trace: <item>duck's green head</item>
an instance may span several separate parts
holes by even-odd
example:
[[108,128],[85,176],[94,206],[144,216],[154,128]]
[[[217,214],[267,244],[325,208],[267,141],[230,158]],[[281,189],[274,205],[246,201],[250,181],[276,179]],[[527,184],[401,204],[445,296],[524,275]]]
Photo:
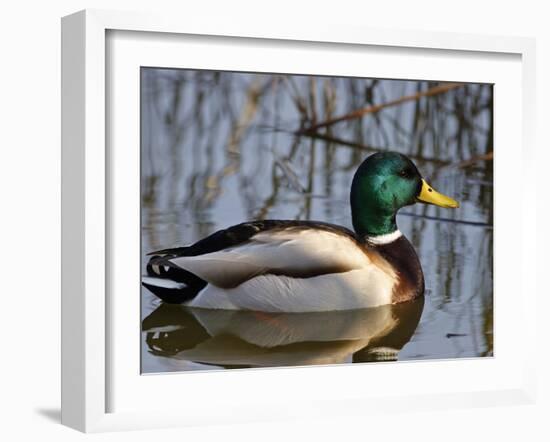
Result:
[[354,175],[351,191],[351,202],[353,226],[357,234],[361,236],[377,236],[391,233],[397,230],[396,219],[396,213],[402,207],[420,202],[450,208],[459,208],[458,202],[451,198],[435,191],[422,177],[413,162],[404,155],[393,152],[381,152],[369,156],[360,166]]

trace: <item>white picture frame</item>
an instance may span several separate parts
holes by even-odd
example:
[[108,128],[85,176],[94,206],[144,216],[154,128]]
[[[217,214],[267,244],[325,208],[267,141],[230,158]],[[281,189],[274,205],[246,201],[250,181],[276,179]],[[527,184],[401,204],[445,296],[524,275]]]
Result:
[[[285,47],[301,45],[328,45],[335,51],[366,47],[383,51],[398,47],[402,55],[410,51],[428,51],[434,59],[450,54],[465,54],[481,63],[492,54],[514,57],[520,70],[521,90],[517,91],[521,115],[511,139],[517,139],[522,174],[527,176],[535,161],[534,129],[535,83],[535,45],[533,39],[397,30],[393,31],[320,25],[299,26],[253,22],[221,22],[137,13],[87,10],[63,18],[62,25],[62,395],[62,423],[85,432],[208,424],[213,418],[217,422],[245,422],[270,419],[304,418],[403,411],[412,407],[426,409],[532,403],[535,396],[535,325],[529,310],[536,302],[535,266],[530,266],[529,256],[535,256],[532,223],[536,218],[536,191],[527,191],[521,186],[508,185],[510,192],[522,201],[521,211],[515,214],[521,226],[514,234],[517,240],[512,249],[521,262],[517,275],[506,271],[509,264],[498,245],[498,231],[510,234],[511,224],[500,223],[496,214],[495,280],[500,279],[501,286],[517,287],[521,294],[513,306],[519,314],[514,319],[517,328],[513,331],[506,315],[513,307],[496,296],[495,307],[503,312],[495,322],[496,332],[522,343],[521,359],[515,362],[505,357],[505,342],[491,362],[469,361],[395,365],[363,364],[352,372],[346,367],[308,368],[306,373],[297,369],[255,370],[254,374],[221,372],[192,374],[194,384],[211,385],[212,392],[221,390],[229,377],[237,385],[248,379],[250,392],[232,400],[233,413],[222,410],[228,401],[220,401],[220,407],[200,401],[201,390],[189,391],[188,399],[198,404],[192,413],[184,407],[168,412],[161,407],[147,408],[145,395],[157,390],[170,402],[163,389],[182,381],[184,375],[156,376],[163,385],[146,380],[150,385],[130,400],[136,402],[135,409],[114,407],[109,398],[114,386],[112,373],[118,366],[111,342],[120,309],[115,309],[109,296],[113,286],[109,269],[117,258],[111,247],[117,230],[111,226],[116,196],[112,195],[113,166],[109,145],[115,141],[105,126],[112,116],[108,98],[111,75],[108,65],[119,52],[109,50],[108,33],[139,33],[145,39],[155,37],[199,36],[262,42],[284,43]],[[295,400],[283,407],[281,398],[270,403],[254,402],[254,389],[281,379],[305,387],[313,372],[321,373],[325,379],[336,379],[343,369],[349,379],[365,374],[382,376],[382,371],[421,376],[431,370],[432,377],[437,369],[466,373],[460,388],[448,389],[444,382],[432,384],[423,394],[394,387],[367,393],[359,387],[349,394],[336,388],[327,388],[326,396],[307,390],[311,396],[302,402]],[[483,380],[494,376],[495,382],[486,386],[472,384],[475,377]],[[497,166],[495,182],[504,188],[506,184]],[[501,171],[510,166],[502,157]],[[140,378],[134,369],[131,374],[138,383]],[[497,109],[496,119],[505,118]],[[227,390],[227,395],[240,392]],[[136,322],[136,337],[140,328]]]

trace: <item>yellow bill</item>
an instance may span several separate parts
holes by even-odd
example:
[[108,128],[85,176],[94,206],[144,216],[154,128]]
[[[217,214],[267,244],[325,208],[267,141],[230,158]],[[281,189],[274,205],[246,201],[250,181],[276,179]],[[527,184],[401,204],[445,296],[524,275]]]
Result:
[[429,204],[431,204],[446,208],[459,208],[459,203],[455,200],[434,190],[423,178],[422,180],[422,185],[420,193],[417,197],[417,201]]

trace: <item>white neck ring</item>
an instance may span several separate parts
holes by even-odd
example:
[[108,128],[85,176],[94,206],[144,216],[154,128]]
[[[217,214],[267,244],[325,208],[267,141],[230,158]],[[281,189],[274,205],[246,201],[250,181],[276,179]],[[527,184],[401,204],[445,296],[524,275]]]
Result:
[[365,241],[371,245],[384,245],[392,243],[398,239],[402,236],[402,232],[400,230],[396,230],[390,233],[381,235],[373,236],[367,236]]

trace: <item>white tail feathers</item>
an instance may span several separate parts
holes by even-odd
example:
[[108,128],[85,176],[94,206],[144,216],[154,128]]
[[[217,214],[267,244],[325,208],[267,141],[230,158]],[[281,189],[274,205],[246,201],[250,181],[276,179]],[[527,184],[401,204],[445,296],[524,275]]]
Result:
[[186,283],[177,282],[169,279],[163,278],[158,278],[147,276],[142,276],[142,283],[152,286],[161,288],[170,289],[174,289],[178,290],[186,287]]

